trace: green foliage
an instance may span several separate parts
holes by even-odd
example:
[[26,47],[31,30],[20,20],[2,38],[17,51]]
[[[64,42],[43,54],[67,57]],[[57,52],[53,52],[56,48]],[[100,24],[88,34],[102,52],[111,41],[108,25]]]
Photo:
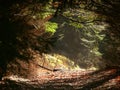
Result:
[[76,22],[71,22],[70,25],[75,27],[78,28],[83,28],[83,25]]
[[57,27],[58,29],[58,24],[56,23],[50,22],[46,22],[45,25],[45,31],[51,33],[53,35],[56,31]]
[[36,18],[44,19],[52,14],[51,12],[40,12],[38,13],[37,13],[34,15],[33,16],[34,20]]
[[43,11],[38,13],[41,18],[43,19],[53,14],[54,12],[54,11],[51,6],[51,5],[48,4],[43,7]]
[[102,16],[99,17],[96,13],[86,10],[82,9],[78,10],[77,9],[71,10],[72,9],[68,10],[64,12],[64,16],[65,16],[71,20],[69,23],[69,25],[70,25],[76,28],[74,29],[77,30],[80,35],[81,44],[87,48],[91,54],[95,55],[96,56],[101,56],[101,53],[99,51],[99,42],[100,42],[104,39],[105,35],[100,33],[107,28],[107,24],[102,22],[102,23],[100,22],[98,22],[102,24],[96,24],[98,23],[94,22]]
[[89,24],[91,25],[87,25],[86,27],[83,27],[81,40],[83,45],[90,49],[90,53],[91,53],[97,56],[101,56],[102,55],[99,51],[99,42],[100,42],[104,39],[105,35],[104,34],[100,34],[102,30],[106,30],[105,29],[105,26],[104,24],[102,27],[104,27],[104,28],[98,28],[99,27],[102,25],[97,25],[97,26],[93,24],[94,25]]

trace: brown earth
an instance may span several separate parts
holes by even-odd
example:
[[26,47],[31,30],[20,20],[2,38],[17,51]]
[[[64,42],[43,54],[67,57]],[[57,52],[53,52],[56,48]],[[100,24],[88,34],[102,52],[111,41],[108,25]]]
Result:
[[63,71],[47,72],[43,74],[41,74],[31,79],[19,78],[21,77],[14,76],[4,77],[2,81],[0,81],[0,86],[1,90],[119,90],[120,88],[120,68],[118,67],[110,67],[105,69],[97,71],[93,72],[95,71]]

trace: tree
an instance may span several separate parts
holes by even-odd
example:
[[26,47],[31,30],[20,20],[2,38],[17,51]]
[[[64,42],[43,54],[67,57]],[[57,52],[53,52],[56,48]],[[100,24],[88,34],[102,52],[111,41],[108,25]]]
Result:
[[[28,70],[23,69],[26,68],[30,68],[28,64],[28,63],[33,57],[32,53],[34,52],[34,53],[38,51],[40,52],[44,52],[46,51],[46,47],[45,47],[48,43],[47,44],[47,39],[45,40],[43,39],[48,37],[48,39],[50,35],[49,33],[45,33],[44,29],[44,25],[39,26],[40,24],[37,23],[37,20],[35,21],[33,16],[32,9],[34,9],[35,4],[41,7],[41,3],[39,4],[38,2],[32,5],[32,4],[30,3],[35,2],[38,0],[34,1],[24,0],[20,1],[16,0],[9,1],[4,1],[2,0],[0,3],[0,11],[1,9],[0,16],[1,16],[0,19],[1,20],[0,25],[0,61],[0,66],[1,70],[0,73],[1,77],[7,73],[10,74],[11,72],[17,74],[25,76],[25,72],[31,72]],[[45,23],[45,20],[42,20],[38,22],[41,23]],[[41,28],[37,28],[36,25],[38,26]],[[35,30],[37,29],[42,29],[40,30]],[[24,64],[27,66],[22,66]],[[40,40],[40,39],[42,39],[41,43]],[[13,67],[14,69],[14,70],[12,69]],[[49,43],[50,45],[50,40]],[[29,13],[30,12],[32,13]],[[41,44],[42,43],[44,44]]]
[[[55,13],[55,15],[59,15],[59,12],[62,16],[63,15],[63,11],[71,6],[76,6],[76,5],[80,8],[82,8],[93,11],[99,14],[105,15],[107,18],[106,22],[110,22],[108,23],[111,24],[111,27],[117,29],[109,31],[108,35],[109,37],[106,36],[102,43],[101,43],[100,47],[100,51],[104,54],[103,58],[107,59],[111,59],[109,57],[110,55],[112,52],[101,49],[101,47],[103,48],[104,47],[103,43],[108,46],[110,43],[113,47],[116,42],[118,45],[114,49],[116,52],[113,57],[113,58],[117,57],[117,59],[119,59],[119,55],[118,57],[119,51],[119,43],[119,38],[118,40],[119,34],[119,21],[116,21],[119,16],[119,4],[119,0],[112,1],[102,0],[98,0],[100,1],[94,0],[58,0],[18,0],[10,0],[12,1],[6,0],[1,0],[0,3],[0,30],[0,67],[2,71],[0,73],[1,75],[6,74],[15,74],[20,76],[27,77],[31,76],[37,73],[38,72],[31,72],[37,70],[39,65],[36,64],[40,63],[31,59],[34,59],[33,55],[35,54],[35,55],[39,54],[38,58],[39,57],[41,57],[41,53],[49,51],[48,50],[55,41],[56,37],[55,39],[51,38],[51,33],[45,32],[45,27],[44,23],[48,20],[52,18],[52,15],[47,14],[46,12],[47,8],[52,8],[51,4],[52,6],[56,1],[57,3],[56,12],[52,12],[52,14]],[[74,22],[81,23],[84,25],[86,23],[91,23],[89,22],[83,22],[77,21],[72,18],[73,19],[69,18],[68,19]],[[111,44],[111,43],[108,39],[108,43],[106,44],[108,38],[110,38],[114,41],[117,37],[117,41]],[[111,33],[112,34],[113,32],[115,36],[116,35],[115,39],[112,39]],[[54,24],[53,28],[56,29],[58,25]],[[116,20],[114,20],[115,15],[118,15],[116,19],[115,17]],[[51,26],[51,23],[49,22],[47,26]],[[116,23],[111,23],[111,21],[115,22]],[[77,23],[73,23],[74,26]],[[116,14],[114,15],[113,14],[114,12]],[[105,54],[109,55],[109,56],[105,56],[107,55]],[[27,74],[26,76],[26,72],[28,72]],[[68,17],[63,16],[66,18]],[[83,5],[82,7],[80,6]],[[36,12],[41,12],[39,13]]]
[[[41,54],[41,53],[46,52],[49,50],[51,45],[55,42],[56,38],[52,38],[51,40],[51,31],[49,27],[47,30],[50,31],[50,32],[45,32],[45,27],[47,27],[43,24],[51,18],[51,15],[49,18],[46,14],[44,10],[44,8],[48,6],[49,8],[49,3],[53,2],[49,0],[19,0],[21,1],[15,0],[10,0],[12,1],[6,0],[8,1],[1,0],[0,3],[0,21],[1,19],[0,26],[0,61],[0,66],[1,70],[0,73],[1,77],[7,74],[11,74],[11,73],[27,77],[25,73],[27,73],[25,72],[31,73],[29,69],[24,70],[26,69],[24,68],[29,68],[33,69],[31,66],[29,67],[28,63],[33,62],[34,66],[36,68],[37,66],[34,62],[36,62],[29,59],[33,59],[33,53],[39,54],[40,52],[39,58]],[[62,8],[59,9],[65,8],[69,1],[70,2],[70,4],[72,0],[68,1],[68,0],[62,0],[57,2],[60,2],[62,6]],[[50,27],[55,29],[57,28],[56,24],[52,23],[54,24],[54,27]],[[48,23],[45,25],[49,26],[52,24]],[[24,64],[27,66],[22,66]],[[58,8],[61,7],[61,6],[58,6]],[[36,13],[39,12],[41,13]],[[13,69],[14,67],[14,71]]]

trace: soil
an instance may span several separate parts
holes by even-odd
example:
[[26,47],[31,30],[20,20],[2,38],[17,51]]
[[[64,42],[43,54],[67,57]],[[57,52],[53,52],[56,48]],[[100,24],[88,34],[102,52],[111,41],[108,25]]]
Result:
[[97,71],[93,71],[89,70],[83,71],[77,70],[79,71],[59,71],[47,72],[45,71],[44,73],[32,78],[33,79],[27,79],[16,76],[13,76],[3,77],[3,79],[4,80],[0,81],[0,86],[1,90],[119,90],[120,88],[120,68],[118,67],[110,67],[105,69]]

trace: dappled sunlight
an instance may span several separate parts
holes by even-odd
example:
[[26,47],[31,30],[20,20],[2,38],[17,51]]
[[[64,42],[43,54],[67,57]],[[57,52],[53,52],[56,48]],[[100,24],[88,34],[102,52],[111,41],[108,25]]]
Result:
[[120,86],[120,0],[10,0],[12,1],[6,0],[0,0],[0,62],[0,89],[5,90],[38,90],[42,89],[49,90],[85,90],[108,90],[106,89],[115,90],[119,90]]
[[[60,69],[65,71],[66,70],[79,70],[83,71],[88,70],[96,70],[99,69],[93,66],[90,67],[85,69],[86,68],[81,68],[80,66],[80,62],[76,63],[76,62],[73,61],[75,60],[72,60],[69,58],[65,56],[58,54],[44,54],[45,59],[44,64],[44,65],[42,66],[47,67],[49,68],[51,65],[52,69],[51,67],[52,70],[56,69]],[[47,65],[45,64],[48,63]]]
[[[106,17],[104,15],[100,15],[94,12],[85,10],[83,9],[68,9],[68,10],[63,12],[63,16],[60,16],[50,19],[51,22],[57,23],[59,27],[53,36],[54,37],[58,37],[58,39],[55,43],[55,44],[52,48],[51,52],[48,53],[50,54],[54,54],[59,55],[66,58],[66,60],[69,60],[70,62],[74,62],[73,64],[71,63],[70,66],[72,65],[79,68],[86,69],[98,69],[103,68],[107,65],[104,62],[104,60],[102,58],[103,53],[99,51],[100,49],[99,45],[106,36],[106,33],[105,33],[108,29],[109,25],[106,21]],[[58,61],[60,58],[61,57],[58,57]],[[54,57],[54,56],[55,55],[51,56]]]
[[53,54],[46,54],[44,55],[46,60],[49,64],[50,65],[54,68],[52,69],[58,68],[56,69],[67,70],[77,70],[81,68],[73,62],[73,61],[66,57],[62,55],[56,54],[51,55]]
[[13,81],[20,82],[20,81],[23,82],[27,82],[31,80],[28,79],[19,77],[16,75],[12,75],[10,76],[4,77],[1,79],[5,80],[9,79]]

